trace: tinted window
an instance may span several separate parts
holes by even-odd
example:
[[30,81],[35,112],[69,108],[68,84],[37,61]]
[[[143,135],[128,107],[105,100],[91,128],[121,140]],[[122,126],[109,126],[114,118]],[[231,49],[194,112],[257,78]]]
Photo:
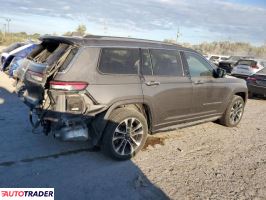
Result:
[[177,51],[171,50],[150,50],[151,54],[152,61],[153,67],[153,73],[154,75],[173,76],[181,76],[183,75],[182,66],[180,59],[180,56],[178,56]]
[[149,50],[144,50],[146,49],[142,50],[142,74],[145,75],[152,75],[153,71],[152,73],[152,65],[150,55]]
[[238,61],[237,65],[248,65],[246,66],[256,65],[256,61],[252,60],[242,60]]
[[100,63],[99,70],[104,73],[119,74],[137,74],[140,62],[139,53],[139,49],[124,49],[104,48],[106,49],[102,49],[101,59]]
[[184,54],[187,62],[188,64],[189,69],[191,77],[209,76],[212,76],[212,72],[213,70],[212,68],[207,61],[206,62],[203,58],[196,54],[195,53],[185,52]]

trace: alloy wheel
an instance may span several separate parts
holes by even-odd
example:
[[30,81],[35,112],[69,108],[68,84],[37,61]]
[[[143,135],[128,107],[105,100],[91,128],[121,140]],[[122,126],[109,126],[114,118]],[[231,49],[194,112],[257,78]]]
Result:
[[239,100],[235,102],[232,107],[230,113],[230,122],[233,124],[237,124],[240,120],[242,116],[243,112],[243,110],[244,106],[242,101]]
[[144,134],[143,127],[142,123],[137,119],[135,118],[128,118],[124,120],[123,120],[116,128],[113,134],[112,140],[112,144],[114,149],[116,153],[123,156],[126,155],[133,154],[136,149],[140,146],[143,139]]

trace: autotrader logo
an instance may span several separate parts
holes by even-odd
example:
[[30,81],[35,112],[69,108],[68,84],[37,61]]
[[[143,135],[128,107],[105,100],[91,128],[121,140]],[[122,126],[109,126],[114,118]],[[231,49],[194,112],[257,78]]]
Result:
[[37,200],[35,199],[42,200],[54,200],[54,188],[0,188],[0,200]]

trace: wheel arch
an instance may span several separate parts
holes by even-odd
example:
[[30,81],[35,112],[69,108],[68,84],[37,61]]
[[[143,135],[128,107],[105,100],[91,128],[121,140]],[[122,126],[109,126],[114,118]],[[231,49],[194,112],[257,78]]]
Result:
[[147,122],[149,133],[151,133],[152,129],[152,113],[150,107],[146,104],[141,101],[133,100],[127,100],[123,101],[120,101],[113,104],[104,112],[97,115],[91,124],[94,134],[95,138],[93,138],[93,144],[95,145],[100,143],[106,126],[107,126],[108,120],[113,111],[114,111],[120,108],[134,109],[143,114],[147,121]]
[[235,92],[234,95],[240,96],[244,101],[246,103],[248,97],[248,93],[246,92]]

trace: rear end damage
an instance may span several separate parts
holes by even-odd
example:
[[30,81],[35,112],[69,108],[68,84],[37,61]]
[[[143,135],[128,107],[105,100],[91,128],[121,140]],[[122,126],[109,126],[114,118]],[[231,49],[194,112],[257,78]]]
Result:
[[[82,141],[90,139],[95,145],[98,141],[97,136],[92,125],[96,115],[102,112],[106,109],[104,105],[100,105],[93,99],[92,99],[86,89],[89,86],[87,82],[78,80],[72,81],[65,81],[57,80],[57,73],[65,70],[75,58],[78,54],[79,46],[54,40],[43,41],[43,42],[37,50],[33,52],[28,58],[30,60],[28,66],[24,81],[26,91],[23,96],[25,104],[29,106],[30,110],[30,119],[34,132],[40,125],[43,127],[43,131],[47,136],[50,132],[56,137],[66,141]],[[33,115],[37,115],[37,120],[33,120]]]

